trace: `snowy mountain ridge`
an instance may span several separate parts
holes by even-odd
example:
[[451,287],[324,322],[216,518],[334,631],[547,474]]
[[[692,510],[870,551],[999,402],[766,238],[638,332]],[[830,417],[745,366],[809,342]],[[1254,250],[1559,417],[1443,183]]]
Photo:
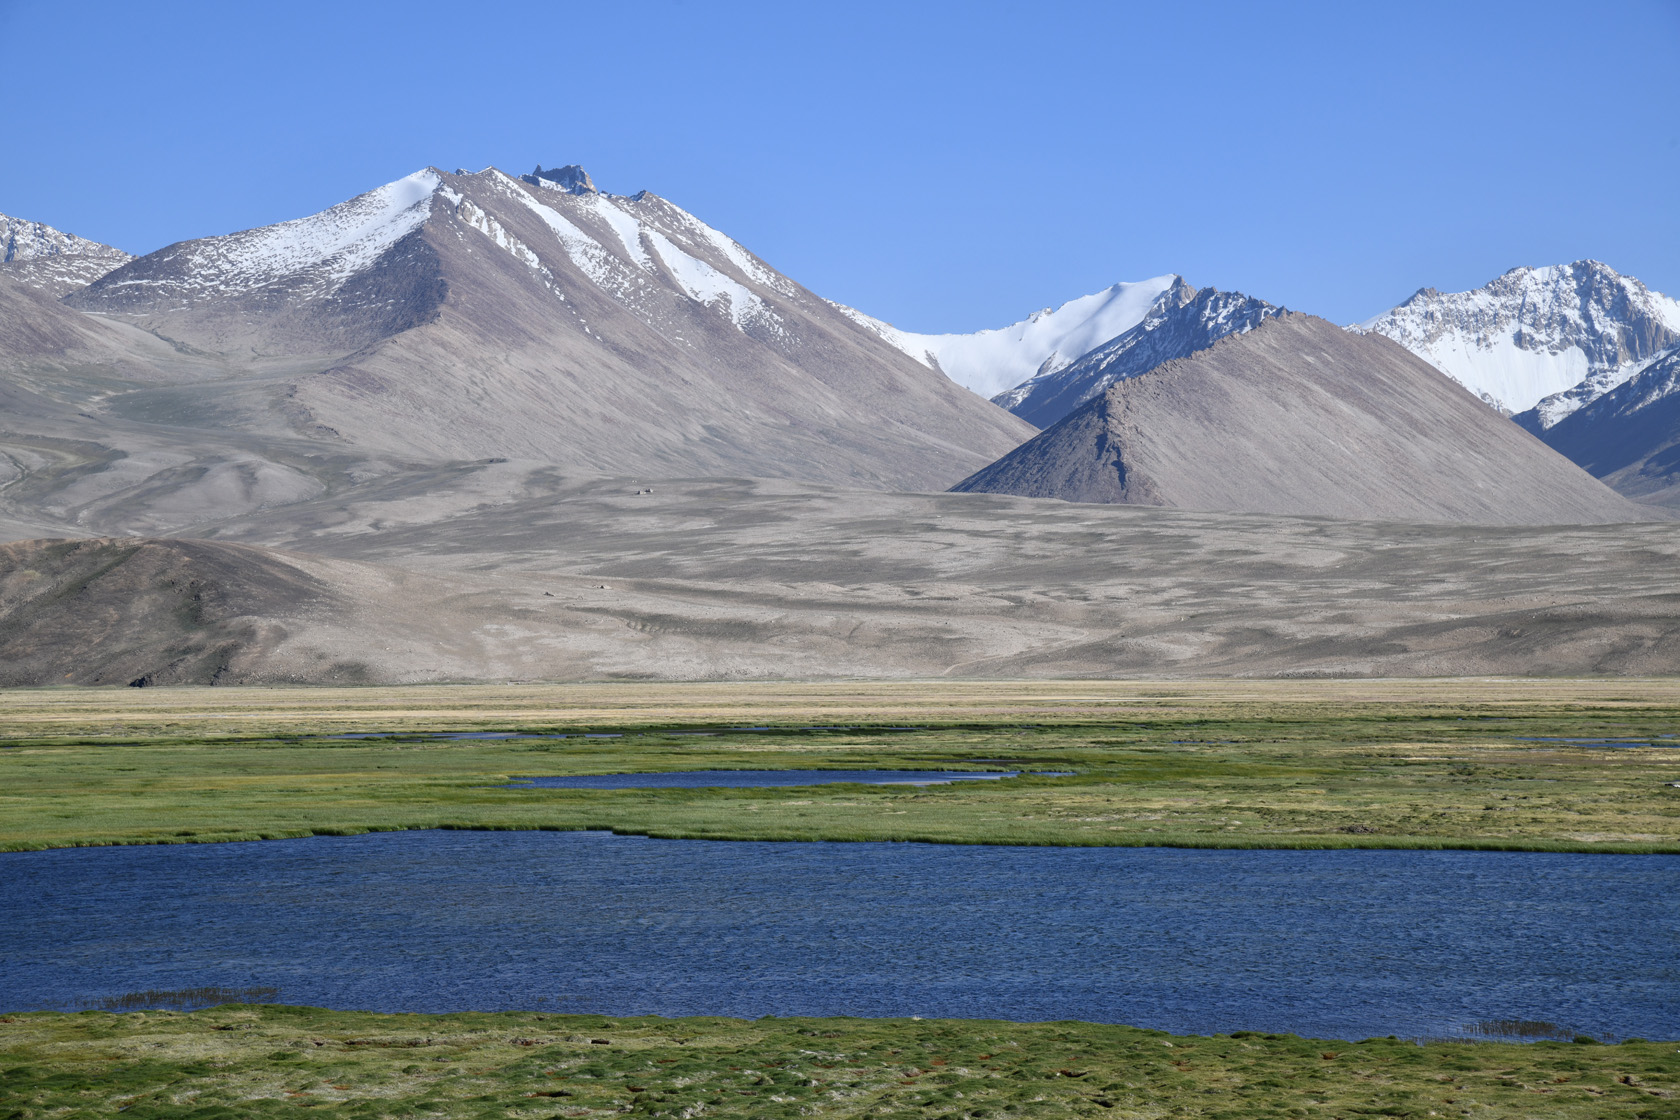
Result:
[[966,334],[921,334],[904,331],[839,303],[832,306],[922,364],[939,369],[956,382],[989,399],[1029,379],[1063,370],[1097,347],[1141,324],[1162,296],[1183,280],[1171,274],[1137,282],[1116,284],[1107,289],[1035,313],[1009,326]]
[[114,247],[69,234],[42,223],[0,214],[0,263],[35,260],[56,256],[89,256],[127,260],[129,255]]
[[278,283],[301,295],[329,296],[428,219],[441,178],[434,169],[425,169],[312,215],[224,236],[177,243],[145,258],[150,267],[129,269],[104,279],[100,289],[113,295],[126,288],[167,290],[182,300],[249,293]]
[[197,352],[260,364],[277,383],[248,406],[267,423],[391,453],[541,459],[583,471],[698,471],[832,479],[890,488],[939,489],[1026,439],[1031,427],[891,346],[709,225],[650,191],[621,196],[599,190],[580,167],[515,177],[492,167],[474,173],[427,168],[301,219],[165,247],[64,298],[64,307],[119,320]]
[[1049,427],[1121,380],[1146,373],[1165,363],[1206,349],[1223,337],[1249,332],[1266,319],[1286,313],[1285,309],[1237,292],[1223,292],[1211,287],[1198,290],[1176,276],[1174,285],[1159,296],[1141,322],[1112,340],[1105,342],[1062,369],[1038,375],[992,398],[998,404],[1041,428]]
[[1659,352],[1680,342],[1680,303],[1596,261],[1584,260],[1565,265],[1513,268],[1480,289],[1450,294],[1426,287],[1399,306],[1350,329],[1384,334],[1434,365],[1492,405],[1508,413],[1531,412],[1534,424],[1542,430],[1637,373]]
[[91,283],[132,258],[126,253],[111,246],[66,233],[48,225],[0,214],[0,277],[46,293],[56,298]]
[[[493,167],[449,176],[435,168],[424,169],[317,213],[269,226],[169,246],[103,279],[75,300],[82,309],[132,313],[197,308],[230,297],[248,297],[263,305],[331,302],[434,217],[452,216],[530,268],[564,302],[546,257],[557,252],[596,286],[652,326],[664,319],[660,306],[673,288],[724,317],[741,332],[764,340],[785,334],[781,320],[754,287],[791,299],[808,297],[799,288],[724,234],[650,192],[621,197],[599,191],[581,167],[573,166],[514,178]],[[540,219],[548,239],[519,238],[509,230],[507,213],[499,218],[463,193],[470,182]]]

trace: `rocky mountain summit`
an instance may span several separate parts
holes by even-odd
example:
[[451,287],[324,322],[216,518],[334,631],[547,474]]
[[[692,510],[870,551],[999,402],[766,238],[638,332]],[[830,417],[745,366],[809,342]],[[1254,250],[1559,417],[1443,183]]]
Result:
[[1446,294],[1429,287],[1418,292],[1403,304],[1356,327],[1393,338],[1501,411],[1522,414],[1520,421],[1535,432],[1551,427],[1570,413],[1633,376],[1659,352],[1680,343],[1680,303],[1596,261],[1582,260],[1567,265],[1514,268],[1480,289]]
[[531,174],[522,176],[521,180],[535,186],[553,189],[572,194],[595,194],[599,193],[588,173],[580,165],[571,165],[545,171],[539,163]]
[[0,214],[0,280],[8,280],[44,292],[56,298],[92,282],[130,259],[130,255],[114,247],[66,233],[45,224]]

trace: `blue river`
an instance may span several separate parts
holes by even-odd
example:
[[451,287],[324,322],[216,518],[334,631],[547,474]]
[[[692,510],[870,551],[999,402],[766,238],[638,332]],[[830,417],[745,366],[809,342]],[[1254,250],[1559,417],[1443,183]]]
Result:
[[1316,852],[676,841],[584,833],[426,831],[234,844],[78,849],[0,855],[0,1011],[74,1006],[135,991],[205,986],[277,988],[280,1002],[389,1011],[528,1009],[633,1014],[945,1016],[1114,1022],[1192,1034],[1255,1030],[1329,1038],[1456,1037],[1479,1021],[1544,1020],[1595,1037],[1680,1038],[1680,857],[1467,852],[1331,851]]

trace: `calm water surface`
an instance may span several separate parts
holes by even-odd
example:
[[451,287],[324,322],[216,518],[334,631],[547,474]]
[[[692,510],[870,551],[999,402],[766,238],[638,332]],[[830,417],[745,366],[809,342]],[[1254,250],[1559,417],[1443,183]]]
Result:
[[1093,1020],[1203,1033],[1248,1029],[1337,1038],[1452,1035],[1477,1020],[1541,1019],[1596,1036],[1680,1037],[1680,857],[1377,851],[1302,852],[986,847],[870,843],[740,843],[652,840],[597,833],[412,832],[221,845],[85,849],[0,855],[0,1010],[48,1007],[152,988],[273,986],[285,1002],[391,1011],[519,1008],[633,1014],[911,1015]]

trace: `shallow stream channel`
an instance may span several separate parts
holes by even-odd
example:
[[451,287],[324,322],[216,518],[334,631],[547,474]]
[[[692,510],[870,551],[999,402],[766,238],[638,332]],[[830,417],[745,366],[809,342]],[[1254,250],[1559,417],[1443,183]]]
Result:
[[0,855],[0,987],[5,1011],[85,1006],[144,989],[276,988],[278,1002],[385,1011],[528,1010],[674,1015],[850,1015],[1092,1020],[1196,1034],[1253,1030],[1332,1038],[1465,1036],[1489,1021],[1542,1021],[1601,1039],[1680,1036],[1680,857],[1435,851],[1294,851],[683,841],[583,832],[419,831],[228,844],[70,849]]

